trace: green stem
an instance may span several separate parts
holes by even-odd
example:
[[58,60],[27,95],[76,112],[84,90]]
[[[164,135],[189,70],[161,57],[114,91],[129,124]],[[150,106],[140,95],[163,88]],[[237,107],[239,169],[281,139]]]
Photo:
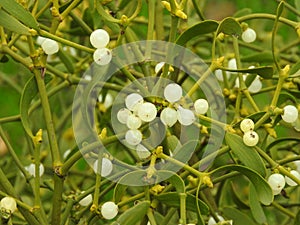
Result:
[[202,82],[210,75],[213,70],[214,72],[217,67],[215,63],[212,63],[210,66],[203,74],[198,80],[190,89],[187,93],[186,96],[187,97],[191,97],[199,88]]
[[186,224],[186,193],[181,193],[179,194],[180,200],[180,221],[182,224]]
[[61,13],[61,20],[64,20],[69,14],[77,5],[78,4],[83,1],[81,0],[73,0],[71,4]]
[[275,201],[274,201],[271,203],[272,205],[273,206],[283,213],[294,219],[295,217],[296,219],[296,215],[287,209],[285,208]]
[[[263,13],[255,13],[247,15],[246,15],[236,19],[238,22],[242,22],[247,20],[256,19],[267,19],[274,20],[276,19],[276,15]],[[296,28],[298,24],[297,22],[281,17],[279,17],[279,21],[287,25],[293,27],[291,28]]]
[[202,177],[203,175],[203,173],[195,169],[190,166],[175,159],[163,153],[162,153],[158,155],[158,157],[166,160],[174,164],[179,166],[184,169],[197,176],[198,177]]
[[78,44],[55,35],[43,30],[40,30],[39,33],[41,36],[52,39],[56,41],[69,46],[89,53],[94,53],[94,49],[89,48],[85,46]]

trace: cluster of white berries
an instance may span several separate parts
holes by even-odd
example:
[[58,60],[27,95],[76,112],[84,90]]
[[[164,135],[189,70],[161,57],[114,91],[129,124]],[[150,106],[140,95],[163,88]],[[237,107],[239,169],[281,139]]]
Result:
[[8,219],[11,215],[12,214],[17,210],[17,204],[14,198],[8,196],[3,198],[2,198],[0,202],[0,206],[1,216],[6,219]]
[[118,205],[117,205],[113,202],[111,201],[107,201],[109,202],[105,202],[101,207],[101,213],[104,218],[108,220],[115,218],[117,216],[119,209],[118,210]]
[[[113,169],[113,165],[111,161],[107,158],[102,158],[101,169],[101,175],[102,177],[106,177],[110,175]],[[94,163],[93,168],[96,174],[98,171],[98,161],[97,159]]]
[[[273,173],[275,174],[270,175],[268,179],[268,183],[270,186],[273,192],[273,195],[277,195],[281,193],[281,192],[285,186],[285,184],[288,184],[290,186],[297,186],[298,184],[288,176],[282,176],[284,175],[277,173]],[[291,170],[290,173],[292,175],[298,179],[300,180],[300,174],[299,172],[295,170]]]
[[241,35],[243,41],[247,43],[251,43],[255,41],[256,39],[256,34],[255,30],[251,29],[252,28],[248,28],[242,33],[242,37]]
[[[30,175],[34,177],[35,177],[35,164],[31,163],[30,165],[26,166],[25,165],[25,170],[27,170]],[[41,163],[39,166],[39,174],[41,177],[44,173],[45,169],[44,170],[44,165]]]
[[[213,217],[211,216],[208,221],[208,224],[206,225],[216,225],[217,223]],[[216,214],[220,222],[224,222],[225,220],[223,217],[217,214]],[[226,221],[228,222],[232,225],[233,223],[233,222],[231,219],[230,221]]]
[[95,53],[94,51],[93,57],[94,61],[99,65],[106,65],[111,61],[112,57],[112,54],[110,49],[106,48],[110,40],[110,37],[108,33],[103,29],[98,29],[94,31],[93,31],[90,36],[90,42],[92,46],[96,48]]
[[291,105],[288,105],[283,108],[283,114],[281,116],[284,121],[288,123],[292,123],[296,121],[298,118],[298,110],[295,106]]
[[37,38],[37,42],[40,46],[41,45],[42,48],[45,53],[45,54],[50,55],[52,55],[58,52],[59,51],[59,47],[58,43],[54,40],[47,38],[45,38],[40,36]]
[[141,144],[143,136],[141,131],[139,129],[143,122],[151,122],[156,118],[157,112],[156,106],[152,103],[145,101],[141,95],[137,93],[132,93],[127,95],[125,99],[125,107],[120,109],[117,113],[117,118],[119,122],[126,125],[128,129],[125,135],[125,140],[130,146],[134,146],[136,149],[138,154],[141,153],[140,158],[147,158],[150,154],[147,148]]
[[243,139],[244,144],[248,146],[254,146],[258,143],[259,139],[259,137],[257,133],[253,130],[254,128],[254,122],[250,119],[245,119],[241,121],[240,125],[240,129],[244,132]]
[[[143,134],[139,129],[143,123],[148,123],[154,120],[158,113],[156,106],[153,103],[145,101],[141,95],[137,93],[132,93],[127,95],[125,99],[125,107],[120,109],[117,113],[117,118],[119,122],[126,125],[128,129],[125,135],[125,139],[128,144],[135,147],[138,153],[141,158],[147,158],[150,154],[147,148],[141,144],[143,138]],[[169,106],[163,108],[160,114],[160,119],[162,123],[166,126],[171,127],[178,121],[181,125],[188,126],[192,124],[196,119],[195,115],[201,114],[205,114],[208,110],[209,106],[207,101],[204,99],[198,99],[193,103],[194,111],[185,108],[178,103],[182,97],[183,91],[180,85],[173,83],[169,83],[164,89],[164,98],[169,102]]]
[[164,90],[164,96],[167,101],[172,104],[162,110],[160,116],[161,121],[167,126],[172,127],[177,121],[181,124],[185,126],[188,126],[194,123],[196,119],[195,115],[201,114],[205,114],[208,110],[209,106],[207,100],[203,99],[198,99],[194,102],[193,107],[194,105],[194,111],[185,108],[178,104],[179,101],[182,97],[183,91],[180,85],[179,85],[175,83],[171,83],[166,86]]

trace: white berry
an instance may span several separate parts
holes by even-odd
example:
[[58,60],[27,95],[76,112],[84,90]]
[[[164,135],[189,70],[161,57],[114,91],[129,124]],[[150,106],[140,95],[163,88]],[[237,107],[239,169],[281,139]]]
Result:
[[142,135],[141,131],[137,130],[128,130],[125,135],[125,139],[128,144],[134,146],[138,145],[142,140]]
[[258,134],[254,131],[249,131],[245,132],[245,133],[243,137],[243,141],[245,145],[250,146],[254,146],[258,143],[259,139],[259,138]]
[[135,130],[139,128],[141,126],[142,122],[140,118],[133,114],[128,116],[126,124],[129,129]]
[[177,122],[178,114],[176,110],[172,108],[166,107],[168,108],[165,108],[161,111],[160,118],[163,124],[165,124],[167,126],[171,127]]
[[[289,177],[287,176],[285,176],[285,180],[288,185],[291,186],[297,186],[298,184],[293,180]],[[290,173],[291,174],[297,178],[299,180],[300,180],[300,176],[299,172],[295,170],[291,170]]]
[[41,46],[46,55],[52,55],[58,52],[59,50],[59,46],[57,42],[51,39],[46,38],[42,43]]
[[270,177],[268,179],[268,183],[272,190],[274,195],[278,195],[281,192],[285,185],[285,179],[283,175],[275,173],[275,174],[270,175]]
[[[111,174],[112,170],[113,170],[113,166],[112,162],[108,159],[106,158],[102,158],[101,172],[101,176],[104,177],[106,177]],[[94,163],[93,167],[95,172],[98,173],[98,161],[97,159]]]
[[281,116],[284,121],[288,123],[292,123],[296,121],[298,118],[298,111],[296,107],[292,105],[288,105],[283,108],[284,111],[282,115]]
[[152,103],[146,102],[140,105],[137,112],[140,119],[145,122],[150,122],[154,120],[156,118],[157,112],[156,106]]
[[110,37],[106,30],[100,29],[96,29],[98,30],[93,31],[90,36],[90,41],[93,47],[98,48],[102,48],[106,47],[110,40]]
[[101,213],[104,218],[108,220],[112,219],[117,216],[118,212],[118,207],[114,202],[110,201],[106,202],[101,206]]
[[6,211],[9,211],[9,213],[14,213],[17,209],[17,204],[14,198],[7,196],[9,197],[5,197],[1,199],[0,203],[0,207],[1,211],[2,209]]
[[262,88],[262,83],[258,76],[253,80],[253,81],[248,88],[249,92],[251,93],[255,93],[259,92]]
[[47,38],[40,36],[38,36],[36,40],[36,42],[38,45],[42,45],[42,44]]
[[168,102],[173,103],[179,101],[181,99],[183,91],[182,90],[181,86],[175,83],[170,83],[172,84],[169,84],[165,87],[164,92],[164,96]]
[[243,132],[247,132],[253,130],[254,128],[254,124],[253,120],[247,118],[247,119],[242,120],[240,124],[240,128]]
[[132,93],[127,96],[126,96],[125,100],[125,104],[128,109],[132,111],[134,111],[139,107],[137,107],[138,105],[143,103],[143,98],[140,94],[134,93]]
[[195,120],[195,116],[194,114],[191,110],[180,107],[179,107],[177,111],[178,115],[178,120],[182,125],[187,126],[191,125],[196,119]]
[[[208,225],[216,225],[217,223],[213,217],[211,216],[208,221]],[[217,216],[220,222],[221,222],[225,221],[223,217],[217,214]]]
[[237,63],[235,58],[233,58],[229,60],[228,63],[228,68],[231,69],[237,69]]
[[155,69],[154,69],[156,74],[160,71],[165,64],[165,62],[161,62],[157,64],[156,63]]
[[88,206],[92,201],[92,194],[90,194],[88,195],[79,201],[79,204],[82,206]]
[[209,106],[209,105],[206,99],[198,99],[194,102],[194,106],[196,114],[203,114],[207,113]]
[[256,33],[253,29],[249,28],[247,28],[242,34],[242,40],[247,43],[250,43],[255,41],[256,39]]
[[[25,167],[25,168],[28,172],[29,174],[35,177],[35,164],[31,163],[33,164],[29,164],[31,165]],[[44,173],[44,168],[43,164],[40,164],[39,167],[39,176],[42,176]]]
[[129,116],[132,115],[131,111],[129,109],[125,108],[121,108],[117,113],[117,118],[120,123],[125,124],[126,124]]
[[138,144],[136,147],[137,155],[138,155],[140,159],[144,159],[148,158],[151,154],[149,150],[144,146],[142,144]]
[[218,69],[216,70],[215,71],[215,75],[216,77],[219,81],[223,81],[223,74],[222,70]]
[[97,63],[99,65],[105,65],[109,64],[112,58],[112,54],[110,50],[106,48],[98,48],[100,49],[96,49],[93,55],[93,58],[96,64]]

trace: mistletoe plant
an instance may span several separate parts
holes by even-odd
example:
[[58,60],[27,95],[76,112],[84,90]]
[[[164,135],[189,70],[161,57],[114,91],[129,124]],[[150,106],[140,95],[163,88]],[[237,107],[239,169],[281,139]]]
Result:
[[[240,1],[216,1],[214,6],[208,1],[114,0],[0,0],[0,91],[0,155],[0,224],[61,225],[84,224],[144,225],[205,224],[263,225],[272,224],[300,224],[299,196],[300,192],[300,121],[299,117],[300,101],[300,38],[300,1],[252,1],[248,6]],[[233,6],[235,12],[216,20],[217,11],[209,12],[219,4],[225,4],[224,9]]]

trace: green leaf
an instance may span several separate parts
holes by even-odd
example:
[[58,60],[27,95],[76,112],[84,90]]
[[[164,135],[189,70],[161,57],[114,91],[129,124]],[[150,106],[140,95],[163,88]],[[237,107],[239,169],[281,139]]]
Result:
[[186,30],[177,38],[176,43],[176,44],[184,46],[188,41],[197,36],[214,32],[217,28],[218,26],[218,22],[216,21],[211,20],[208,20],[200,22]]
[[273,67],[269,66],[265,66],[261,67],[257,67],[249,69],[250,68],[244,69],[233,69],[226,68],[224,67],[219,69],[230,71],[233,72],[250,73],[258,74],[261,77],[265,79],[271,79],[273,76]]
[[267,221],[265,214],[261,205],[259,202],[254,186],[251,184],[250,183],[249,196],[249,203],[251,211],[253,217],[259,224],[266,223]]
[[291,101],[295,104],[297,104],[297,99],[291,94],[287,92],[282,91],[279,96],[278,103],[276,104],[280,105],[289,101]]
[[231,207],[225,207],[223,210],[224,215],[225,215],[228,220],[233,220],[233,224],[237,224],[238,225],[242,224],[251,225],[256,225],[256,224],[247,214],[243,213],[239,210],[235,208]]
[[[11,15],[20,21],[24,24],[31,28],[36,29],[34,30],[39,30],[39,26],[37,22],[30,12],[28,11],[21,5],[16,1],[14,0],[1,0],[0,2],[0,6],[1,6]],[[0,17],[1,19],[3,18],[1,17]]]
[[240,36],[242,33],[242,29],[239,23],[235,18],[231,17],[227,17],[222,21],[220,23],[217,30],[217,34],[221,33],[221,32],[228,35]]
[[243,174],[244,175],[251,181],[255,188],[257,195],[258,198],[261,203],[265,205],[270,205],[272,202],[274,197],[271,189],[266,180],[259,174],[255,171],[247,167],[240,165],[228,165],[217,168],[214,172],[214,173],[222,171],[226,171],[230,170],[237,171]]
[[[255,123],[256,122],[267,112],[259,112],[252,114],[246,118],[252,119]],[[271,122],[271,119],[269,119],[264,122],[267,123]]]
[[300,60],[294,64],[293,65],[290,70],[289,73],[290,74],[292,75],[293,74],[297,73],[300,69]]
[[231,196],[233,201],[237,206],[240,209],[249,209],[249,207],[241,198],[238,194],[238,192],[234,186],[232,182],[231,183],[231,191],[232,195]]
[[[298,11],[300,11],[300,0],[295,0],[295,6]],[[300,21],[300,17],[299,16],[297,17],[298,21]]]
[[59,50],[58,55],[61,61],[65,66],[67,68],[68,72],[73,73],[74,73],[75,69],[74,67],[74,63],[69,55],[65,53],[67,52],[63,51],[60,51]]
[[142,220],[147,213],[147,212],[150,207],[150,202],[148,201],[144,201],[135,205],[131,208],[120,215],[120,216],[116,221],[111,224],[113,225],[134,225]]
[[[29,118],[29,107],[30,109],[32,99],[38,94],[38,87],[34,76],[32,76],[27,82],[24,87],[21,97],[20,102],[20,111],[21,121],[25,131],[32,139],[34,136],[31,129]],[[46,84],[48,82],[51,80],[51,77],[47,75],[46,75],[44,79]]]
[[293,141],[299,142],[300,144],[300,138],[292,137],[286,137],[282,138],[279,138],[274,141],[267,146],[265,150],[266,152],[270,150],[272,147],[276,146],[281,143],[284,142],[289,142],[289,143]]
[[23,125],[25,132],[32,138],[34,138],[34,136],[31,129],[29,119],[29,115],[28,115],[30,104],[33,98],[37,95],[38,91],[38,88],[34,76],[32,76],[25,85],[25,86],[22,93],[20,103],[20,111],[21,121]]
[[21,23],[13,17],[1,9],[0,10],[0,26],[2,26],[7,29],[13,32],[15,32],[19,34],[30,35],[29,28],[28,28]]
[[252,9],[250,8],[244,8],[236,12],[236,13],[232,16],[236,18],[251,14],[252,13]]
[[299,209],[295,219],[294,224],[295,225],[299,225],[300,223],[300,211]]
[[252,54],[248,54],[244,56],[241,56],[241,61],[244,62],[248,62],[267,63],[265,62],[273,63],[274,58],[273,60],[272,52],[270,51],[263,51],[265,52],[261,52]]
[[175,187],[177,192],[180,193],[185,193],[185,185],[183,180],[180,176],[173,172],[165,170],[160,170],[155,172],[155,176],[160,180],[168,181],[169,182]]
[[246,146],[243,142],[242,138],[238,135],[227,132],[225,135],[225,138],[226,142],[234,153],[240,160],[243,164],[250,168],[254,170],[264,177],[265,177],[266,173],[266,170],[265,165],[259,155],[253,147]]
[[179,140],[175,135],[172,135],[168,136],[166,140],[167,142],[167,146],[168,150],[172,152],[176,150],[176,148],[181,148],[182,146],[182,145]]
[[114,195],[113,193],[114,202],[118,203],[124,195],[128,186],[123,184],[126,183],[134,183],[138,186],[143,186],[145,185],[144,178],[147,174],[146,171],[134,171],[128,173],[121,178],[116,185],[116,186],[114,189]]
[[[169,193],[164,193],[157,195],[154,196],[154,199],[156,199],[160,201],[162,203],[168,206],[178,208],[180,207],[180,198],[178,193],[172,192],[167,192]],[[194,195],[188,194],[187,193],[186,200],[186,206],[187,210],[195,212],[197,212],[197,208],[195,206],[196,198]],[[208,206],[202,201],[199,199],[198,198],[199,207],[200,205],[200,210],[202,215],[207,215],[209,212]]]

